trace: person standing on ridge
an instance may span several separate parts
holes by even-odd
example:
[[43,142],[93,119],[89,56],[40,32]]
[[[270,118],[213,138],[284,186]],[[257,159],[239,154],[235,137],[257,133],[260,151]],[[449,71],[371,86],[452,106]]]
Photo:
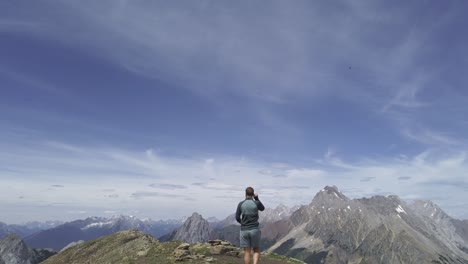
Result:
[[261,232],[259,228],[259,224],[258,220],[259,218],[258,211],[262,211],[266,208],[264,206],[260,201],[258,195],[254,193],[254,189],[251,187],[247,187],[245,191],[246,199],[238,204],[236,215],[236,220],[241,224],[240,237],[240,247],[244,248],[244,264],[250,264],[250,259],[251,249],[253,248],[254,253],[253,256],[253,264],[257,264],[259,260],[260,254],[260,246]]

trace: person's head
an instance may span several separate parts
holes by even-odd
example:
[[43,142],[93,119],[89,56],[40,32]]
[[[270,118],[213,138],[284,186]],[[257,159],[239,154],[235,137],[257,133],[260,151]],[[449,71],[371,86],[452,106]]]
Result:
[[254,195],[254,189],[251,187],[247,187],[245,191],[246,198],[247,197],[253,197]]

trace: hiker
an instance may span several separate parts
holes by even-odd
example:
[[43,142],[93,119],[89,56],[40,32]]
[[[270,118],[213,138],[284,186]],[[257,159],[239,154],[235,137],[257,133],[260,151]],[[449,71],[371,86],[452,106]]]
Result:
[[254,253],[253,256],[253,263],[256,264],[258,263],[260,255],[260,246],[261,232],[259,228],[259,224],[258,219],[259,219],[258,210],[262,211],[266,208],[264,206],[260,201],[258,195],[254,193],[254,189],[251,187],[247,187],[245,191],[245,200],[239,203],[237,208],[236,215],[236,220],[241,224],[240,237],[240,247],[244,248],[244,264],[250,264],[250,259],[251,249],[253,248]]

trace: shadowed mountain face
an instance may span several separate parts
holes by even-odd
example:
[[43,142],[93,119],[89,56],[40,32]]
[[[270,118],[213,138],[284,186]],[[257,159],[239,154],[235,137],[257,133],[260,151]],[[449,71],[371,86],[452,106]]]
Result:
[[172,233],[167,235],[160,238],[161,241],[167,241],[178,240],[183,241],[188,243],[205,242],[209,240],[214,238],[215,235],[208,221],[204,219],[201,215],[197,213],[193,213],[192,216],[187,219],[182,226],[172,232]]
[[351,200],[340,192],[336,187],[326,187],[318,192],[310,204],[294,212],[289,220],[291,226],[289,232],[268,250],[300,259],[308,263],[318,263],[322,261],[326,263],[468,263],[468,255],[464,252],[467,247],[466,234],[463,222],[451,218],[435,205],[429,202],[418,202],[408,205],[396,196],[385,197],[381,196]]
[[70,243],[81,240],[85,241],[112,234],[122,230],[137,229],[150,234],[156,237],[166,234],[170,232],[181,225],[181,222],[177,221],[163,221],[141,220],[135,217],[129,216],[116,216],[111,218],[91,217],[83,220],[79,220],[63,224],[53,228],[36,233],[25,238],[27,245],[34,248],[51,248],[57,251],[59,251]]
[[18,236],[13,234],[9,235],[0,241],[0,263],[9,264],[34,264],[39,263],[56,253],[51,251],[39,249],[40,250],[32,249],[28,248],[21,238]]

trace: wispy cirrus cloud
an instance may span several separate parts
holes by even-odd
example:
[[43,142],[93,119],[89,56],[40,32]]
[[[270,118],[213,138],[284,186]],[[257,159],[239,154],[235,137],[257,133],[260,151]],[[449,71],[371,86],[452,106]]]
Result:
[[[217,96],[228,92],[258,100],[281,104],[299,96],[317,96],[323,93],[332,93],[353,100],[367,96],[378,100],[386,109],[396,106],[419,106],[415,97],[430,77],[418,69],[418,56],[432,29],[439,26],[436,22],[426,25],[417,32],[408,28],[404,24],[392,23],[396,17],[407,20],[407,13],[387,9],[385,5],[365,4],[358,7],[355,3],[341,2],[339,11],[348,15],[335,17],[331,6],[309,2],[297,2],[293,4],[273,1],[269,5],[251,4],[248,10],[218,3],[204,4],[193,2],[182,6],[177,3],[114,1],[95,1],[65,2],[44,1],[38,8],[48,14],[45,19],[41,12],[25,15],[18,9],[10,7],[11,15],[6,17],[12,31],[23,29],[22,24],[44,24],[49,26],[28,29],[63,42],[79,43],[127,69],[154,78],[163,79],[208,96]],[[284,121],[274,119],[270,112],[260,110],[258,116],[275,125]],[[381,45],[389,33],[377,31],[382,26],[392,27],[393,42]],[[382,94],[393,97],[392,101],[380,101]],[[406,74],[410,69],[413,77],[409,78]],[[352,92],[347,92],[349,85],[353,87]],[[394,19],[381,19],[389,15]],[[368,16],[375,12],[380,16]],[[119,41],[118,47],[111,44]]]
[[408,180],[409,180],[413,177],[407,176],[401,176],[397,178],[399,179],[397,180],[403,180],[401,181]]
[[[62,96],[67,95],[71,94],[64,89],[60,89],[56,87],[51,83],[41,80],[40,78],[17,71],[10,69],[5,65],[0,64],[0,76],[9,79],[26,86],[29,88],[33,88],[37,89],[51,93],[60,95]],[[22,88],[22,86],[17,86],[18,89]],[[16,26],[12,26],[13,28]]]
[[419,128],[415,129],[403,129],[401,132],[403,136],[411,140],[422,143],[426,145],[439,146],[461,146],[466,145],[466,142],[463,142],[464,140],[456,138],[447,134],[441,133],[430,129],[424,128]]
[[187,187],[187,186],[180,184],[167,184],[163,183],[161,184],[157,184],[154,183],[149,185],[149,186],[155,188],[167,189],[171,190],[178,189],[186,189]]
[[[327,185],[335,185],[348,188],[345,194],[351,197],[361,197],[365,195],[389,193],[399,195],[406,199],[433,199],[443,207],[457,200],[463,199],[468,182],[465,176],[468,171],[467,154],[460,152],[441,156],[438,152],[427,151],[414,156],[400,156],[381,160],[363,159],[351,163],[342,160],[338,163],[330,157],[338,158],[338,153],[327,155],[320,161],[312,161],[308,166],[288,166],[279,168],[271,164],[251,159],[221,156],[209,157],[178,157],[173,155],[167,156],[162,153],[150,153],[144,149],[140,151],[111,148],[80,146],[80,151],[76,153],[74,144],[58,151],[56,145],[39,145],[28,153],[21,149],[10,148],[9,155],[1,154],[0,159],[1,164],[10,164],[12,171],[1,171],[0,200],[9,201],[9,197],[25,197],[2,205],[4,211],[15,215],[13,208],[20,207],[32,210],[49,204],[48,215],[60,217],[61,209],[69,205],[52,205],[57,201],[67,201],[82,210],[89,212],[101,212],[108,210],[125,212],[138,211],[144,217],[161,217],[150,212],[156,212],[176,217],[188,214],[195,208],[205,215],[214,215],[221,217],[233,213],[225,205],[227,197],[237,197],[242,199],[245,186],[253,186],[269,206],[281,203],[292,205],[309,203],[315,192]],[[56,175],[61,175],[61,180],[66,188],[55,188],[54,192],[40,192],[55,184]],[[159,210],[154,210],[140,203],[141,199],[152,199]],[[455,216],[465,216],[464,208],[450,208],[449,213]],[[203,205],[203,201],[213,197],[224,197],[222,201],[212,200],[213,206],[208,208]],[[442,189],[450,192],[452,196],[442,199],[435,195]],[[286,176],[275,178],[275,185],[270,184],[272,177],[279,174]],[[159,203],[171,197],[171,206]],[[32,163],[29,155],[41,158]],[[30,169],[26,170],[19,169],[25,166],[24,161]],[[43,172],[43,176],[37,178],[37,171]],[[177,212],[173,212],[174,205],[179,208]],[[183,203],[190,199],[190,206]],[[259,173],[270,170],[271,174]],[[207,163],[211,169],[207,171]],[[155,191],[155,187],[162,190]]]
[[[283,3],[274,1],[267,5],[251,4],[247,7],[242,4],[201,3],[197,2],[181,5],[177,3],[120,1],[91,1],[69,2],[44,1],[27,5],[36,12],[24,12],[23,4],[14,5],[4,4],[3,29],[41,36],[97,55],[131,72],[189,90],[208,98],[226,112],[226,98],[243,98],[243,109],[256,118],[257,123],[263,124],[264,137],[268,137],[271,131],[290,140],[305,141],[309,128],[285,115],[285,106],[292,106],[307,98],[307,103],[314,103],[331,96],[355,103],[388,122],[393,122],[393,129],[403,137],[425,145],[431,145],[433,141],[450,144],[454,143],[448,136],[434,133],[420,135],[414,124],[419,122],[430,131],[437,131],[435,126],[422,121],[419,115],[426,116],[438,106],[426,96],[443,83],[446,65],[436,54],[447,48],[435,44],[444,30],[450,27],[450,19],[458,9],[452,6],[438,16],[438,20],[426,20],[422,23],[410,23],[421,10],[413,6],[388,8],[389,3],[353,3],[343,0],[336,5],[308,2]],[[10,74],[14,78],[28,82],[29,74]],[[395,121],[395,115],[405,115],[405,122]],[[36,83],[43,87],[53,87],[53,85]]]
[[134,193],[133,194],[132,192],[131,197],[138,199],[140,198],[151,197],[159,197],[176,198],[184,198],[187,196],[183,195],[171,194],[167,193],[155,192],[139,191]]
[[377,177],[373,176],[370,176],[362,178],[359,180],[362,182],[367,182],[375,179]]

